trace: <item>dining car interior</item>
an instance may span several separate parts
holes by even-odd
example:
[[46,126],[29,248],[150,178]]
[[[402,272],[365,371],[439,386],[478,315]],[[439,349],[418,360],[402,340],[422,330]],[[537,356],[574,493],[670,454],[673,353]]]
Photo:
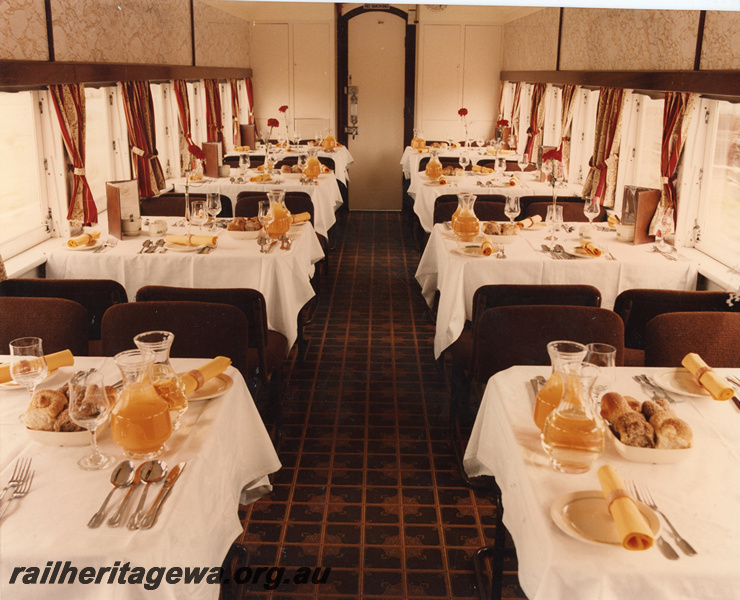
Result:
[[649,0],[628,5],[548,0],[536,3],[371,4],[227,0],[15,0],[0,8],[0,597],[312,600],[316,599],[585,600],[740,600],[740,157],[740,8],[734,0]]

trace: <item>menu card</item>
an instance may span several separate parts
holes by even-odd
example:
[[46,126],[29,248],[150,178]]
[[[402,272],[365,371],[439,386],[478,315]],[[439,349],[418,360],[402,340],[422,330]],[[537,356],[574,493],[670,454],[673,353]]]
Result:
[[255,140],[256,142],[255,126],[254,124],[240,124],[240,129],[241,145],[248,146],[253,149],[256,147]]
[[222,153],[222,146],[220,142],[205,142],[202,144],[205,155],[205,166],[204,170],[207,177],[219,178],[219,168],[222,164],[223,160]]
[[122,220],[135,220],[140,219],[140,210],[138,184],[138,180],[125,180],[125,181],[106,182],[107,211],[108,219],[108,229],[111,236],[122,239]]

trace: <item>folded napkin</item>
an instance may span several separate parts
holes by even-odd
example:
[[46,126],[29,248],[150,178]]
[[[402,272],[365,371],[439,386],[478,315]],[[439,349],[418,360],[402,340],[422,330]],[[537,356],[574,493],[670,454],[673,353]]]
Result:
[[190,394],[203,386],[206,381],[222,373],[228,368],[231,363],[231,359],[223,356],[218,356],[207,363],[180,376],[184,386],[186,396]]
[[92,232],[82,234],[71,239],[67,240],[67,247],[74,248],[93,244],[100,238],[100,231],[90,231]]
[[194,235],[167,235],[165,238],[166,243],[183,245],[188,246],[216,246],[218,242],[218,236]]
[[593,242],[585,240],[581,240],[581,246],[588,255],[594,257],[598,257],[602,255],[603,251],[597,246]]
[[265,173],[267,174],[256,175],[258,176],[253,176],[249,178],[249,181],[255,183],[270,181],[271,177],[269,173]]
[[321,172],[325,174],[329,174],[333,172],[332,171],[328,166],[324,165],[322,165],[321,168]]
[[533,225],[542,221],[542,217],[539,215],[534,215],[516,223],[520,228],[525,229],[532,227]]
[[234,146],[234,151],[237,152],[245,152],[250,150],[250,146],[246,145],[244,146]]
[[648,550],[653,544],[653,533],[645,518],[625,488],[624,482],[618,472],[610,465],[604,465],[597,472],[602,491],[606,499],[609,511],[615,522],[620,540],[625,549],[635,551]]
[[[49,373],[53,372],[61,367],[74,365],[74,358],[70,350],[64,350],[62,351],[46,355],[45,356],[45,361],[46,361]],[[10,373],[10,364],[0,365],[0,384],[12,381],[12,377]]]
[[516,178],[512,176],[509,180],[509,186],[513,187],[519,184]]
[[473,165],[471,168],[472,172],[489,174],[494,172],[493,168],[486,167],[479,165]]
[[448,181],[447,180],[444,176],[440,176],[440,177],[438,180],[439,185],[447,185]]
[[621,222],[620,218],[616,215],[609,215],[607,221],[609,225],[609,226],[614,227]]
[[491,242],[487,240],[484,240],[481,245],[481,253],[485,256],[490,256],[493,252],[493,246]]
[[730,400],[734,395],[734,391],[727,381],[712,370],[697,353],[688,353],[682,360],[682,365],[692,373],[700,385],[706,389],[712,396],[716,400]]
[[307,221],[311,220],[310,219],[310,213],[308,212],[301,212],[303,213],[293,214],[292,217],[292,222],[295,223],[299,223]]

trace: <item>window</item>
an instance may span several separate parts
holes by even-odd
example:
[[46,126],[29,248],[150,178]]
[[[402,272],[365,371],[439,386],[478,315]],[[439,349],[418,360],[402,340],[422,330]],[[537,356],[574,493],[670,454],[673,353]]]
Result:
[[584,183],[590,168],[589,161],[593,155],[593,151],[599,95],[599,90],[592,90],[581,87],[574,100],[574,109],[571,130],[571,149],[568,181],[575,183]]
[[207,134],[206,111],[203,89],[203,84],[199,81],[187,83],[187,89],[189,101],[191,125],[191,132],[194,143],[200,146],[203,142],[207,141]]
[[550,146],[559,147],[561,140],[561,125],[562,103],[561,97],[562,89],[551,85],[547,85],[543,101],[545,116],[543,128],[542,146]]
[[179,152],[179,133],[180,129],[177,110],[171,83],[152,83],[150,86],[154,111],[156,146],[159,158],[165,177],[169,179],[180,176],[179,167],[180,163]]
[[9,258],[50,236],[46,226],[47,207],[44,175],[39,104],[40,98],[37,92],[24,91],[15,93],[0,93],[0,157],[0,181],[4,182],[0,188],[0,252],[5,258]]

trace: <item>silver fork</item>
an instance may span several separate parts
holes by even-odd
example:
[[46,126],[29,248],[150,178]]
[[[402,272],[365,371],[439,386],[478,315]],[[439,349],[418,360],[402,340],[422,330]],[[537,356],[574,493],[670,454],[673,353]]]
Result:
[[498,249],[497,258],[504,259],[508,258],[507,257],[505,253],[505,250],[503,245],[498,245],[497,248]]
[[29,471],[32,459],[28,458],[21,458],[16,463],[14,470],[8,483],[0,495],[0,502],[10,488],[14,488],[24,481]]
[[736,377],[732,376],[728,376],[727,379],[736,387],[740,387],[740,379]]
[[663,398],[667,400],[671,403],[675,402],[675,399],[669,395],[661,388],[652,382],[652,380],[645,374],[633,376],[633,379],[639,383],[643,388],[647,392],[651,395],[653,400],[657,398]]
[[664,513],[658,507],[654,501],[648,488],[644,485],[641,486],[641,494],[638,489],[637,484],[633,482],[633,486],[635,491],[635,495],[645,504],[661,516],[668,527],[670,532],[679,548],[688,556],[692,556],[698,553],[678,532]]
[[116,246],[118,242],[118,239],[112,236],[109,236],[105,243],[93,252],[97,253],[101,253],[108,249]]
[[[673,547],[664,539],[662,535],[658,535],[656,538],[656,542],[661,553],[669,560],[678,560],[679,556]],[[636,484],[632,481],[628,481],[627,484],[636,500],[643,502],[649,506],[649,503],[643,501]]]
[[35,472],[31,471],[29,475],[16,487],[12,495],[9,499],[0,509],[0,518],[1,520],[11,502],[17,498],[21,498],[27,494],[31,487]]

